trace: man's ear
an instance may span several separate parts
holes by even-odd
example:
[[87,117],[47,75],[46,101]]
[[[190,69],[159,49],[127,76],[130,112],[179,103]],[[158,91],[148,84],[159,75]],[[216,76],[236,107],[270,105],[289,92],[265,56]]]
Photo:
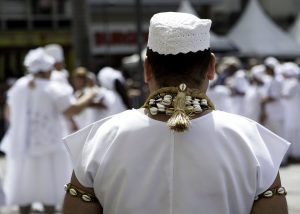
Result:
[[147,57],[146,56],[144,63],[144,81],[145,83],[149,83],[153,78],[152,68],[149,62]]
[[212,53],[211,52],[211,57],[208,67],[207,76],[208,80],[213,80],[215,75],[215,74],[216,58],[214,54]]

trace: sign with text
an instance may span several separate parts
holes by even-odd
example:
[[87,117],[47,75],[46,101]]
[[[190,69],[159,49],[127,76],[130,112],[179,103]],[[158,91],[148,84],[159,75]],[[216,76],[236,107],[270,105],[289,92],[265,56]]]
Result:
[[[112,24],[108,26],[99,25],[91,27],[90,32],[91,50],[93,54],[122,54],[133,53],[137,51],[137,32],[135,26],[132,24]],[[146,44],[148,35],[148,26],[143,27],[141,38],[143,47]]]

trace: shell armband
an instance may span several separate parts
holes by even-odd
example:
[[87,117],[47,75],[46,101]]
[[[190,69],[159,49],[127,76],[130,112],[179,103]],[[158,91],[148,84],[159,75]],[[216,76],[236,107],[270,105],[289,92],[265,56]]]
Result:
[[260,199],[263,198],[270,198],[274,196],[274,195],[285,196],[287,193],[286,189],[283,187],[279,187],[275,188],[269,189],[264,192],[256,197],[255,200],[255,201]]
[[92,194],[86,192],[82,190],[70,183],[64,185],[64,190],[65,188],[66,193],[70,194],[71,196],[80,198],[82,201],[87,202],[98,202],[98,199]]

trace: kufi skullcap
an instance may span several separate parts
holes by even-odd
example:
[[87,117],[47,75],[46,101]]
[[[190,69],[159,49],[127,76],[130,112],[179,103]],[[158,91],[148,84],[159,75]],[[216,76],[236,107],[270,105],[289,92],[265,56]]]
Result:
[[149,34],[147,47],[153,51],[158,53],[162,55],[166,55],[170,54],[175,55],[179,53],[183,53],[203,51],[210,48],[210,34],[211,20],[207,19],[201,19],[191,14],[176,12],[165,12],[161,13],[158,13],[153,16],[150,21]]
[[46,53],[53,57],[55,60],[55,62],[63,62],[64,60],[64,56],[63,49],[60,45],[56,44],[48,44],[50,45],[46,45],[45,48]]
[[47,72],[53,69],[53,66],[55,62],[54,58],[49,55],[45,52],[44,48],[35,48],[37,49],[30,50],[26,56],[25,55],[24,64],[28,71],[32,73],[43,72]]

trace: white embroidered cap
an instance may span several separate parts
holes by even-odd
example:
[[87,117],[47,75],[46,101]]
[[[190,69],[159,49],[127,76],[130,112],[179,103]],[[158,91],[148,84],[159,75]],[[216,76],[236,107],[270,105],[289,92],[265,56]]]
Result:
[[56,62],[63,62],[64,60],[64,56],[63,49],[60,45],[56,44],[49,44],[44,47],[47,54],[48,54],[54,58]]
[[55,62],[54,58],[47,54],[43,48],[35,48],[37,49],[30,50],[26,56],[25,55],[24,64],[28,71],[32,73],[43,72],[47,72],[53,69],[53,66]]
[[176,12],[164,12],[162,13],[158,13],[153,16],[150,21],[148,41],[147,47],[153,51],[163,55],[171,54],[175,55],[179,53],[184,53],[202,51],[206,49],[210,48],[210,35],[211,19],[201,19],[191,14]]

